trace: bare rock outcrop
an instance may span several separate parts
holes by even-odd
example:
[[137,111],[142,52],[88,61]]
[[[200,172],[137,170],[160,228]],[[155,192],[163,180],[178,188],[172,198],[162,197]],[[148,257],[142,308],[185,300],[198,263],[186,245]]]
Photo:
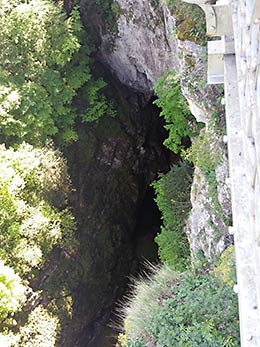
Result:
[[[188,236],[191,252],[194,258],[199,251],[202,251],[205,257],[213,262],[233,240],[229,234],[228,227],[232,218],[231,205],[231,195],[230,188],[227,183],[229,175],[228,165],[227,150],[226,146],[223,142],[223,134],[225,133],[224,110],[222,103],[223,91],[222,86],[209,86],[206,82],[206,71],[207,67],[205,47],[201,47],[189,41],[179,42],[179,48],[182,53],[182,58],[180,58],[181,76],[181,84],[183,93],[189,104],[190,109],[197,121],[205,124],[203,131],[204,135],[207,140],[202,146],[209,146],[211,153],[209,159],[210,160],[217,155],[219,159],[211,174],[210,182],[201,169],[195,165],[194,178],[191,190],[191,200],[192,208],[187,223],[186,231]],[[214,116],[218,118],[218,125],[216,125],[212,119]],[[201,161],[206,160],[201,157]],[[203,151],[200,155],[203,156]]]
[[[188,102],[191,110],[197,121],[205,123],[207,128],[213,113],[223,116],[223,107],[221,103],[222,89],[218,86],[208,86],[206,82],[206,67],[207,55],[206,48],[189,41],[179,41],[174,33],[175,27],[175,21],[166,5],[153,0],[117,0],[118,9],[117,30],[113,32],[104,29],[103,25],[97,24],[97,29],[99,33],[99,46],[97,56],[100,61],[109,68],[123,84],[143,94],[148,100],[152,93],[152,88],[158,78],[162,76],[165,71],[174,71],[180,75],[182,91]],[[222,252],[230,240],[227,223],[222,220],[231,218],[230,204],[230,191],[225,182],[228,175],[227,155],[225,147],[222,146],[221,153],[222,159],[216,168],[216,172],[218,203],[222,210],[218,216],[212,207],[213,202],[209,196],[209,187],[208,182],[199,168],[195,168],[195,175],[191,195],[192,207],[187,230],[190,242],[192,254],[196,254],[197,250],[202,250],[207,258],[212,259],[216,255]],[[216,141],[216,147],[222,141]],[[81,0],[82,5],[87,0]]]
[[221,152],[222,158],[221,163],[217,166],[216,171],[217,197],[212,197],[211,189],[207,180],[201,169],[195,166],[194,174],[194,178],[191,191],[191,200],[192,208],[187,223],[186,232],[189,240],[192,256],[195,257],[198,253],[202,251],[204,255],[208,260],[213,261],[219,257],[219,256],[232,241],[232,238],[228,231],[228,223],[232,217],[231,212],[231,201],[230,190],[228,184],[228,165],[227,158],[224,148]]
[[99,56],[102,62],[109,66],[110,70],[114,72],[122,83],[140,92],[150,94],[152,87],[158,78],[167,70],[171,71],[179,69],[178,50],[177,40],[173,34],[174,24],[174,20],[165,4],[160,5],[156,4],[152,1],[142,0],[118,0],[117,2],[120,8],[120,14],[117,23],[118,32],[115,34],[107,33],[103,34],[99,52]]

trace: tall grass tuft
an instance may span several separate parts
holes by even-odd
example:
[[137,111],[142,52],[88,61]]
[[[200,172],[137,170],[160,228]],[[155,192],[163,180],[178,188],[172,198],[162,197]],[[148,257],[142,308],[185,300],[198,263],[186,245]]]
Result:
[[122,330],[122,321],[123,323],[125,332],[130,339],[136,339],[136,337],[143,338],[147,333],[147,323],[157,310],[161,301],[169,296],[179,279],[179,274],[171,269],[170,267],[158,265],[156,266],[147,262],[146,265],[147,270],[137,279],[131,277],[130,292],[121,302],[119,306],[118,313],[121,332]]

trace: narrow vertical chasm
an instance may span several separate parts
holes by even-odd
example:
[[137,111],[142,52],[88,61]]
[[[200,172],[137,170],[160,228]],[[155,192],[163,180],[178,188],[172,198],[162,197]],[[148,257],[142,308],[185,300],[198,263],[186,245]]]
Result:
[[158,109],[151,100],[145,103],[145,97],[124,86],[106,71],[106,75],[109,85],[108,95],[113,95],[114,103],[117,113],[116,118],[104,117],[97,125],[81,124],[78,127],[79,140],[70,147],[67,154],[72,180],[76,191],[73,199],[74,211],[77,221],[78,229],[77,233],[78,247],[74,265],[75,270],[75,282],[72,289],[73,305],[73,316],[68,325],[63,327],[61,333],[60,346],[90,347],[99,345],[106,346],[114,346],[107,327],[116,301],[123,295],[128,281],[128,276],[137,272],[144,259],[151,261],[157,261],[157,247],[153,240],[160,227],[160,214],[154,200],[154,193],[150,185],[160,172],[168,171],[171,163],[175,160],[163,144],[166,135],[163,122]]

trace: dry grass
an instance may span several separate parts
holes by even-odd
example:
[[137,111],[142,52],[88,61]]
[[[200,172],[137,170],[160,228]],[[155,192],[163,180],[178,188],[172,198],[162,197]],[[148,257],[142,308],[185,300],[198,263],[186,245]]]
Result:
[[129,293],[121,303],[118,310],[119,321],[121,324],[117,325],[122,332],[122,325],[124,330],[129,338],[144,337],[147,331],[147,323],[154,312],[158,310],[161,301],[169,296],[172,291],[172,287],[175,286],[179,278],[179,274],[174,271],[170,268],[165,266],[155,266],[147,263],[147,271],[138,279],[132,279],[130,295]]

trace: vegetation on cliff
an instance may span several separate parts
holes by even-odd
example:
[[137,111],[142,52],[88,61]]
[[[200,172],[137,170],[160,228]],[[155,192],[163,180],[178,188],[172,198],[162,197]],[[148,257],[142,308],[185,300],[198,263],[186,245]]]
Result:
[[174,166],[167,174],[161,175],[159,179],[152,184],[155,190],[156,196],[155,200],[162,214],[163,225],[160,232],[155,239],[159,248],[158,252],[159,256],[162,261],[178,270],[184,270],[188,264],[190,251],[189,250],[189,244],[184,229],[191,206],[190,199],[190,189],[192,181],[192,168],[185,161],[178,166]]
[[[197,347],[221,347],[225,346],[234,347],[239,347],[239,324],[237,319],[238,311],[236,296],[231,286],[227,285],[212,272],[202,272],[195,269],[181,273],[176,273],[170,268],[164,266],[155,272],[150,278],[137,281],[132,295],[124,305],[123,311],[125,330],[119,337],[118,346],[123,347],[144,347],[149,345],[157,347],[161,346],[170,347],[174,346]],[[229,283],[234,283],[230,278]]]
[[[191,263],[189,253],[189,245],[184,230],[190,207],[190,191],[192,170],[185,161],[179,166],[173,167],[170,172],[161,176],[158,181],[153,183],[156,194],[156,201],[161,212],[164,225],[156,238],[159,248],[159,255],[165,265],[152,269],[152,274],[135,281],[130,294],[122,305],[120,314],[123,321],[123,331],[119,336],[117,347],[141,347],[150,346],[157,347],[161,346],[170,347],[174,345],[186,347],[221,347],[225,346],[236,347],[240,346],[237,296],[232,289],[235,282],[235,271],[234,250],[231,246],[215,264],[210,264],[202,253],[198,253]],[[190,153],[196,154],[196,160],[205,164],[203,168],[208,169],[207,173],[214,171],[217,156],[201,157],[196,149],[196,141]],[[178,112],[178,108],[168,106],[179,100],[180,96],[175,99],[163,99],[163,114],[172,112],[172,118],[179,117],[185,122],[185,116],[181,111],[177,115],[173,112]],[[210,147],[202,151],[208,153]],[[177,138],[176,145],[181,142]],[[169,95],[173,92],[169,90]]]
[[[66,311],[65,302],[70,306],[69,295],[61,282],[57,288],[54,300],[48,297],[47,292],[42,293],[41,288],[49,282],[50,273],[40,280],[42,271],[47,266],[50,255],[61,250],[71,253],[75,245],[72,236],[75,229],[75,222],[68,206],[68,194],[71,189],[66,162],[60,151],[55,148],[50,138],[64,145],[74,140],[77,136],[74,126],[77,115],[84,121],[97,121],[108,109],[108,103],[100,91],[106,84],[101,80],[95,80],[92,76],[90,66],[89,50],[82,29],[78,9],[73,9],[68,19],[52,1],[31,0],[26,2],[18,0],[2,0],[0,4],[0,116],[1,120],[0,133],[1,144],[0,149],[0,224],[1,228],[0,275],[0,316],[1,320],[0,341],[1,346],[54,346],[59,324],[57,312]],[[79,109],[75,106],[74,99],[79,92],[85,94],[86,106]],[[63,306],[58,310],[57,301],[61,301]],[[38,305],[43,302],[43,306]]]
[[[64,264],[75,252],[73,237],[76,225],[68,204],[68,197],[71,187],[66,161],[54,144],[64,146],[77,139],[76,122],[96,122],[105,114],[113,117],[115,112],[102,92],[106,85],[102,79],[94,79],[91,68],[90,47],[82,28],[78,9],[74,8],[67,17],[52,0],[1,0],[0,5],[0,142],[0,224],[1,228],[0,273],[0,345],[4,347],[54,347],[61,331],[63,315],[69,320],[72,314],[72,297],[64,278]],[[227,263],[218,267],[215,271],[203,261],[195,268],[190,267],[189,245],[184,229],[190,208],[189,194],[192,174],[192,167],[184,162],[158,178],[153,184],[156,194],[156,201],[162,213],[163,224],[161,232],[156,238],[161,260],[168,265],[157,269],[151,279],[143,280],[136,284],[133,295],[124,307],[125,331],[119,340],[119,345],[125,347],[144,347],[149,343],[155,346],[170,346],[174,343],[184,346],[238,347],[238,331],[236,297],[231,288],[233,284],[233,264],[229,263],[231,257],[223,258]],[[164,143],[176,154],[183,148],[183,138],[194,136],[198,129],[183,97],[177,75],[168,74],[158,81],[155,91],[159,97],[155,104],[161,108],[161,114],[165,119],[169,137]],[[108,0],[92,1],[106,19],[106,30],[116,31],[115,21],[120,11],[118,3]],[[108,235],[95,235],[97,240],[109,246]],[[188,36],[200,40],[202,36],[189,32]],[[71,271],[68,281],[73,282],[77,276]],[[88,280],[88,273],[84,264],[84,281]],[[187,25],[192,26],[196,20],[193,13],[192,22]],[[90,255],[85,252],[84,256],[87,262]],[[90,281],[97,280],[93,272]],[[176,1],[171,1],[173,10]],[[197,150],[194,143],[193,153]],[[55,263],[55,254],[59,260]],[[114,248],[107,248],[108,253]],[[59,276],[54,270],[58,268]]]
[[176,35],[178,39],[183,41],[187,40],[192,41],[199,44],[205,45],[207,40],[206,35],[206,26],[205,17],[203,12],[200,7],[193,4],[189,4],[185,3],[181,0],[166,0],[167,4],[169,7],[176,21]]
[[167,73],[157,81],[154,90],[158,98],[154,103],[161,109],[160,116],[164,117],[166,123],[165,127],[169,134],[168,138],[164,141],[164,145],[168,148],[175,153],[179,153],[183,147],[182,142],[183,138],[187,137],[191,137],[195,135],[197,130],[197,125],[194,117],[190,111],[188,104],[184,96],[182,95],[180,83],[178,75],[173,73]]
[[[38,145],[43,143],[50,136],[57,135],[61,143],[68,143],[77,137],[74,127],[75,119],[78,113],[83,121],[98,120],[108,109],[107,101],[99,92],[106,84],[101,80],[93,80],[90,69],[90,50],[87,44],[85,35],[82,29],[78,10],[74,7],[68,19],[52,1],[10,1],[2,0],[0,7],[0,75],[1,125],[0,132],[1,140],[10,143],[25,141]],[[80,88],[85,95],[86,103],[85,109],[78,109],[73,101]]]
[[[210,263],[202,251],[190,258],[189,245],[185,232],[185,228],[191,206],[190,199],[190,193],[192,169],[185,160],[179,166],[175,166],[166,174],[160,176],[158,180],[153,183],[155,190],[157,204],[162,213],[163,225],[160,232],[155,239],[159,247],[159,256],[163,263],[162,267],[153,269],[153,274],[134,281],[131,293],[121,307],[121,316],[123,323],[123,328],[118,340],[118,347],[141,347],[150,346],[157,347],[161,346],[170,347],[174,345],[196,347],[207,346],[224,347],[222,346],[239,347],[239,329],[237,296],[232,289],[235,282],[235,266],[233,248],[229,248],[220,259],[214,259],[216,263]],[[195,138],[198,134],[199,125],[195,123],[188,108],[175,74],[168,74],[159,80],[154,89],[159,98],[155,102],[161,109],[161,114],[165,119],[169,135],[164,144],[175,153],[180,153],[193,164],[201,168],[210,186],[211,202],[216,213],[223,214],[217,195],[216,167],[220,161],[219,151],[213,142],[214,136],[209,139],[206,129],[202,131],[190,149],[184,150],[182,143],[183,138],[187,136]],[[178,37],[183,40],[188,39],[201,43],[205,32],[204,27],[201,32],[202,36],[186,31],[187,36]],[[169,1],[177,15],[183,11],[184,5],[179,6],[177,1]],[[196,13],[191,16],[191,28],[195,27],[192,21]],[[177,30],[181,29],[177,22]],[[213,127],[211,123],[211,132]]]

